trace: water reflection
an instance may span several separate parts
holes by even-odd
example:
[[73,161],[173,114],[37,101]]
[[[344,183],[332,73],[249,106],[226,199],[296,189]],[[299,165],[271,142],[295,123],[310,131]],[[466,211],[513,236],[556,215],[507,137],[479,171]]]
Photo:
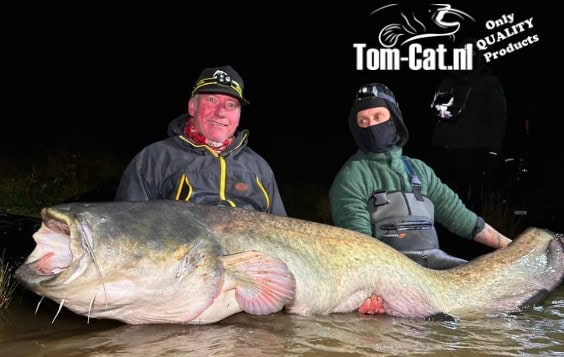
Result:
[[521,356],[525,355],[550,356],[561,354],[564,340],[564,288],[562,285],[556,292],[550,295],[544,304],[515,315],[471,321],[434,321],[414,320],[385,317],[368,317],[355,314],[338,314],[327,316],[303,317],[281,313],[268,316],[235,315],[217,324],[200,326],[188,325],[151,325],[131,326],[108,320],[92,320],[88,325],[85,318],[64,310],[52,325],[51,321],[58,308],[53,302],[41,307],[38,315],[34,315],[34,306],[26,300],[18,301],[0,317],[0,339],[3,355],[82,356],[106,356],[120,354],[136,356],[158,355],[163,356],[193,355],[234,356],[313,355],[336,356],[367,355],[392,356],[399,355],[468,356]]

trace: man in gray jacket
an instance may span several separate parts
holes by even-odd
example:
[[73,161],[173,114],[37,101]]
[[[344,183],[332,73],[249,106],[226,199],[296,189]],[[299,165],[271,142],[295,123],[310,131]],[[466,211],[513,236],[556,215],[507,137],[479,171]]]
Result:
[[257,210],[282,216],[287,216],[272,169],[263,158],[247,146],[249,133],[245,130],[238,131],[241,111],[241,106],[249,103],[243,96],[244,83],[239,74],[230,66],[205,68],[195,83],[188,104],[188,112],[174,119],[169,126],[169,138],[152,144],[141,150],[128,165],[122,177],[115,198],[122,201],[142,201],[160,199],[182,200],[205,204],[225,205]]

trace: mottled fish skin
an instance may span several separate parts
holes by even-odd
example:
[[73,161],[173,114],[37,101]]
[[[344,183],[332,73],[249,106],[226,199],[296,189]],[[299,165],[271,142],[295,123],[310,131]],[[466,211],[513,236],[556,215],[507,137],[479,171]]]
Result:
[[[512,244],[453,269],[438,271],[424,268],[390,247],[369,236],[328,225],[241,209],[170,201],[71,203],[43,209],[44,226],[33,236],[38,243],[36,248],[15,274],[30,290],[64,305],[74,312],[92,317],[116,319],[128,323],[212,323],[241,311],[264,315],[282,310],[303,315],[356,311],[366,298],[374,294],[383,297],[386,313],[393,316],[423,318],[443,313],[459,319],[481,317],[516,311],[539,295],[554,290],[564,277],[563,239],[545,230],[532,228],[520,235]],[[68,250],[62,243],[71,236]]]

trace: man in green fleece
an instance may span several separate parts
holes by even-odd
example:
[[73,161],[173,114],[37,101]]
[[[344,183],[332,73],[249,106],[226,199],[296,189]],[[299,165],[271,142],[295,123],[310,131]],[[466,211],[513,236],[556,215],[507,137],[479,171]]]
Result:
[[333,221],[335,225],[370,235],[394,247],[422,265],[434,269],[446,269],[465,263],[466,260],[451,256],[439,249],[438,237],[434,226],[436,221],[461,238],[474,240],[489,247],[498,248],[506,246],[512,241],[500,233],[464,205],[458,196],[438,178],[430,167],[420,160],[402,156],[402,148],[408,139],[408,131],[403,121],[400,109],[392,91],[383,84],[371,83],[362,86],[358,92],[349,115],[349,124],[352,135],[359,149],[344,165],[336,176],[330,190],[330,201]]

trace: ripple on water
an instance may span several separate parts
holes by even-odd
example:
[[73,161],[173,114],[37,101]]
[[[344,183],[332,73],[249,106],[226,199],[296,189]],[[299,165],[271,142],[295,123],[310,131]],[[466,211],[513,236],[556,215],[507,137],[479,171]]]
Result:
[[43,303],[38,314],[34,315],[35,303],[17,302],[0,317],[0,341],[3,355],[85,356],[146,355],[172,356],[187,355],[224,356],[284,356],[307,355],[342,356],[395,356],[399,355],[436,356],[550,356],[561,355],[564,341],[564,288],[560,287],[541,305],[517,314],[470,321],[437,321],[415,320],[377,316],[362,316],[354,313],[304,317],[280,313],[268,316],[235,315],[216,324],[203,326],[187,325],[156,325],[132,326],[106,320],[91,320],[89,325],[83,317],[64,310],[53,324],[51,322],[59,307],[53,303]]

